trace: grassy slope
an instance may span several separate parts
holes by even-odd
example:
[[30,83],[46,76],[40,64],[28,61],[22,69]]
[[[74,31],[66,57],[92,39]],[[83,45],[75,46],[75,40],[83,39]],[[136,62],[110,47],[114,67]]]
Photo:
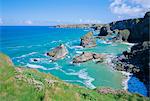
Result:
[[91,90],[81,87],[74,85],[69,84],[64,82],[53,76],[49,74],[45,74],[32,69],[27,69],[14,67],[11,62],[9,58],[6,55],[0,54],[0,100],[3,101],[148,101],[149,99],[136,94],[100,94],[95,91],[97,90]]

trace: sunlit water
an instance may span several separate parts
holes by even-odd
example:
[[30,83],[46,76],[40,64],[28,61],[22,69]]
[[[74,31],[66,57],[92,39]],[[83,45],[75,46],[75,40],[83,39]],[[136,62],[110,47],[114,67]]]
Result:
[[[80,37],[87,33],[88,31],[89,30],[79,29],[69,29],[51,28],[46,26],[44,27],[0,27],[1,29],[0,36],[1,34],[0,44],[1,42],[0,50],[10,56],[15,65],[20,66],[22,66],[34,68],[38,68],[39,71],[52,74],[65,81],[83,86],[90,87],[88,88],[103,87],[111,87],[115,89],[119,89],[123,88],[122,85],[122,81],[123,77],[120,72],[113,71],[107,63],[103,63],[97,64],[93,61],[91,61],[81,64],[75,64],[77,65],[72,64],[72,58],[76,55],[80,54],[84,51],[88,51],[92,52],[103,53],[111,55],[117,55],[124,51],[124,50],[128,50],[129,46],[125,44],[117,43],[110,43],[108,44],[101,40],[97,41],[98,46],[93,48],[87,49],[81,49],[75,46],[79,46],[80,42]],[[63,42],[69,51],[69,54],[63,59],[53,62],[50,61],[50,57],[46,56],[45,53],[49,51],[53,48],[57,46]],[[35,58],[39,60],[38,62],[34,62],[33,59]]]

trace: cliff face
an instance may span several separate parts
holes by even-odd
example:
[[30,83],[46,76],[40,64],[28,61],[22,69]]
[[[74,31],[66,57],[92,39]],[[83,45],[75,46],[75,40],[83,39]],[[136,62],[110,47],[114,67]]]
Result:
[[[148,91],[148,95],[150,96],[150,74],[149,76],[150,70],[150,65],[149,67],[150,62],[149,58],[150,50],[150,43],[149,39],[150,29],[150,12],[147,12],[144,17],[145,18],[140,18],[127,20],[119,21],[108,24],[111,26],[111,30],[119,30],[121,32],[120,30],[128,30],[130,33],[127,34],[127,31],[122,34],[122,40],[124,36],[126,40],[126,41],[134,43],[136,43],[137,44],[132,47],[130,52],[123,52],[123,55],[126,57],[120,60],[122,61],[121,65],[117,65],[117,70],[125,71],[130,72],[131,72],[143,82],[144,82],[147,87]],[[120,62],[119,62],[115,64],[120,64]]]
[[131,49],[131,51],[126,54],[127,58],[126,57],[126,61],[132,64],[137,68],[139,68],[140,72],[134,74],[143,82],[145,82],[143,83],[147,86],[148,92],[148,96],[150,96],[150,74],[149,76],[150,70],[150,65],[149,67],[150,63],[149,57],[150,51],[150,41],[146,41],[142,43],[138,43],[138,44],[133,46]]
[[150,21],[150,12],[147,12],[144,17],[144,18],[129,19],[127,20],[113,22],[109,24],[110,28],[112,31],[118,29],[118,30],[122,30],[126,29],[130,31],[130,33],[128,37],[127,41],[133,43],[148,41],[149,41],[149,37]]

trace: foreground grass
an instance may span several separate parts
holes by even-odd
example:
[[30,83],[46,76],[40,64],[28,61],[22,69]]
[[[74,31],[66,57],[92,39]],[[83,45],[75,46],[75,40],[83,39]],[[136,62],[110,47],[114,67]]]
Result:
[[95,90],[91,90],[78,86],[66,83],[53,76],[49,74],[45,74],[35,70],[31,69],[21,68],[13,66],[13,65],[9,58],[5,55],[0,53],[0,101],[150,101],[148,98],[135,94],[129,94],[131,93],[123,94],[101,94],[99,93]]

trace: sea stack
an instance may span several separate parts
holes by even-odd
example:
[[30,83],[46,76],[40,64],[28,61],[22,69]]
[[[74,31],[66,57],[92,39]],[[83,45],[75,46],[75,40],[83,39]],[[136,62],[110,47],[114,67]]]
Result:
[[89,48],[97,46],[96,45],[96,40],[95,40],[92,32],[89,32],[81,38],[81,41],[80,46],[81,46],[85,48]]
[[83,53],[78,56],[77,55],[74,59],[73,57],[73,63],[81,63],[86,62],[90,60],[96,59],[99,60],[103,60],[105,57],[105,55],[103,54],[94,53],[90,52],[83,52]]
[[53,62],[54,61],[65,57],[68,53],[68,51],[64,44],[61,44],[61,45],[53,49],[49,52],[46,54],[51,57],[52,57]]

